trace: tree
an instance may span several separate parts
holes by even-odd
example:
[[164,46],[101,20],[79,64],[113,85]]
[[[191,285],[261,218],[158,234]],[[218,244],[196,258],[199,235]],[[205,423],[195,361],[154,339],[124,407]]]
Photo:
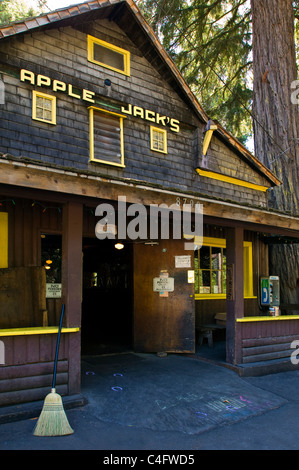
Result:
[[36,5],[35,7],[26,5],[26,0],[3,0],[0,4],[0,25],[2,25],[25,18],[29,17],[36,16],[44,11],[46,7],[46,0],[35,0]]
[[[253,114],[257,118],[254,122],[254,130],[255,152],[264,164],[271,168],[281,180],[283,184],[272,192],[271,202],[273,207],[277,210],[299,215],[299,128],[298,101],[294,100],[294,96],[299,96],[294,89],[294,84],[298,89],[295,45],[294,36],[294,12],[291,0],[251,0],[253,31],[253,70],[254,74],[253,95]],[[270,254],[270,266],[272,273],[280,276],[282,284],[281,292],[283,296],[283,303],[299,304],[299,248],[297,243],[293,245],[273,245]]]
[[[283,184],[270,193],[269,203],[274,209],[299,215],[299,147],[298,104],[290,101],[291,94],[299,99],[299,82],[296,83],[297,74],[296,59],[299,40],[299,0],[251,0],[251,5],[245,0],[155,0],[140,0],[141,6],[145,15],[159,36],[164,46],[178,66],[193,91],[211,118],[216,117],[222,124],[244,143],[253,123],[256,156],[280,178]],[[270,250],[270,272],[281,276],[283,303],[299,304],[299,245],[287,246],[272,246]],[[251,54],[253,45],[253,67],[254,79],[253,94],[248,82],[248,75],[252,70]],[[251,112],[252,97],[254,101]]]
[[163,45],[178,67],[192,90],[210,117],[219,119],[222,124],[243,142],[252,134],[252,125],[247,108],[251,108],[251,101],[252,91],[247,77],[252,63],[250,58],[251,38],[250,6],[247,0],[139,0],[139,6],[159,37]]

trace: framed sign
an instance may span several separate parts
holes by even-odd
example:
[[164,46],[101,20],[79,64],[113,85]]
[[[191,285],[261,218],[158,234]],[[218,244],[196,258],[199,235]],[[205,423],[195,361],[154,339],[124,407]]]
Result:
[[61,298],[62,286],[62,284],[60,283],[47,283],[46,286],[46,298]]

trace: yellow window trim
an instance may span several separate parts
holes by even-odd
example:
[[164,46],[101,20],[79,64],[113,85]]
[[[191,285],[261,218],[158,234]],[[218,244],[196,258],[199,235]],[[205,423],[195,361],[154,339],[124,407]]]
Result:
[[[90,35],[87,36],[88,61],[104,67],[115,71],[125,75],[130,76],[130,52],[126,50],[111,44],[107,42],[94,37]],[[94,44],[97,44],[123,55],[124,61],[124,70],[119,69],[108,65],[102,62],[96,61],[94,58]]]
[[199,168],[195,169],[199,175],[202,176],[220,181],[240,186],[252,189],[263,192],[266,192],[269,188],[269,187],[261,185],[260,185],[236,178],[228,176],[218,173],[206,170],[203,170]]
[[[56,98],[55,96],[43,93],[33,90],[32,93],[32,119],[40,121],[46,123],[56,125]],[[37,97],[41,97],[47,99],[51,101],[51,109],[52,119],[48,120],[40,118],[37,117]]]
[[[243,260],[244,266],[244,298],[250,299],[251,298],[257,298],[253,294],[253,255],[252,242],[248,241],[243,241],[243,252],[244,256]],[[202,246],[208,246],[222,248],[226,248],[226,239],[209,237],[203,237]],[[209,300],[226,299],[226,294],[195,294],[195,300]]]
[[[94,162],[125,168],[124,159],[124,141],[123,124],[123,120],[127,116],[114,112],[108,111],[104,109],[91,106],[89,107],[90,127],[90,162]],[[121,153],[121,162],[119,163],[110,162],[105,160],[95,158],[94,153],[94,111],[101,112],[105,114],[109,114],[120,117],[120,131]]]
[[[165,154],[167,154],[167,131],[163,129],[158,128],[153,126],[150,126],[150,136],[151,146],[151,150]],[[162,150],[155,148],[154,147],[154,134],[155,132],[163,135],[163,150]]]
[[0,212],[0,268],[7,268],[8,266],[8,213],[4,212]]

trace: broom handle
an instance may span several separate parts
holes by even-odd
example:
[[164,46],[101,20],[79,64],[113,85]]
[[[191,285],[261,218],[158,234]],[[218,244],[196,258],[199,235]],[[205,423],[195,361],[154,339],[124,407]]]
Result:
[[52,389],[56,388],[55,387],[56,376],[57,366],[58,356],[60,337],[61,333],[62,323],[64,311],[64,305],[63,303],[62,310],[60,320],[58,335],[57,340],[55,358],[54,367],[53,380],[52,385]]

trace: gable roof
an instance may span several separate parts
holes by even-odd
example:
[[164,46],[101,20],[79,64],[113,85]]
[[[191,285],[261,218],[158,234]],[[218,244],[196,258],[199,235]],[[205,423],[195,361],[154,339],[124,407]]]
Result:
[[[175,90],[182,99],[189,104],[203,123],[208,123],[209,117],[205,112],[190,89],[180,72],[159,41],[156,35],[145,19],[133,0],[92,0],[62,8],[30,18],[0,27],[0,40],[29,32],[78,24],[82,24],[82,20],[86,21],[105,18],[113,21],[124,31],[141,51],[146,58]],[[217,129],[214,133],[235,151],[253,168],[264,175],[273,186],[281,184],[280,180],[257,158],[231,134],[217,122]]]

